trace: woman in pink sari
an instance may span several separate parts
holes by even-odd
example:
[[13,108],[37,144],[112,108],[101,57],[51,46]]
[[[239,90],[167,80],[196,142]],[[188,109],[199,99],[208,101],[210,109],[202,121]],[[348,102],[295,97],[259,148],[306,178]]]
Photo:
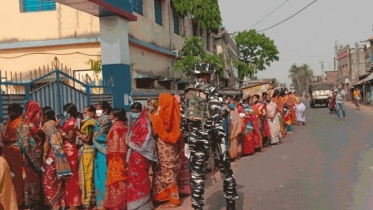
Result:
[[127,138],[129,148],[126,161],[128,166],[127,173],[127,210],[146,209],[152,209],[153,207],[151,196],[151,186],[148,172],[153,162],[159,162],[156,153],[156,142],[153,136],[149,120],[147,117],[148,113],[145,107],[136,101],[131,108],[130,126]]
[[72,209],[76,209],[82,205],[82,201],[81,196],[79,183],[78,164],[79,163],[78,158],[78,150],[75,144],[75,135],[76,119],[78,116],[77,107],[71,103],[67,103],[63,108],[66,121],[59,130],[62,134],[63,139],[64,143],[64,150],[68,160],[70,164],[71,170],[73,174],[66,182],[65,188],[66,190],[66,206]]

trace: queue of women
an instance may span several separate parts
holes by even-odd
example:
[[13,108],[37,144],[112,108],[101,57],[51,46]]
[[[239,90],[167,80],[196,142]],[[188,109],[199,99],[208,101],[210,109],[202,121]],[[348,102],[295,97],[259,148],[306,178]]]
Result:
[[[80,110],[72,103],[67,104],[63,107],[64,117],[57,117],[54,110],[50,107],[42,107],[35,101],[27,101],[24,106],[14,103],[8,107],[9,119],[4,126],[1,137],[1,155],[6,161],[11,180],[5,181],[6,190],[9,196],[0,195],[0,209],[113,209],[144,210],[153,209],[155,204],[164,202],[162,208],[177,207],[180,203],[180,194],[190,194],[190,177],[187,159],[182,154],[179,148],[183,148],[180,130],[180,109],[178,97],[167,93],[159,96],[158,101],[154,100],[150,101],[148,107],[136,102],[131,106],[130,118],[127,119],[126,111],[121,108],[112,108],[108,102],[103,101],[94,106],[90,105]],[[0,183],[4,182],[3,176],[0,176]]]
[[[50,106],[42,107],[35,101],[27,101],[22,108],[19,104],[11,104],[8,108],[9,119],[4,126],[1,137],[1,155],[9,166],[11,181],[5,181],[7,196],[0,196],[0,209],[91,209],[113,209],[142,210],[154,209],[154,204],[161,204],[161,208],[172,208],[180,205],[180,196],[190,194],[190,182],[189,161],[184,154],[184,143],[180,129],[180,96],[167,93],[159,94],[158,100],[149,100],[147,107],[136,101],[132,106],[129,120],[123,108],[113,108],[105,100],[94,106],[90,105],[80,110],[71,102],[63,107],[64,117],[56,117],[55,111]],[[298,122],[303,125],[305,121],[305,106],[296,95],[284,89],[270,94],[264,92],[261,96],[256,95],[243,99],[226,96],[222,104],[222,113],[227,146],[232,162],[236,159],[239,153],[243,155],[251,155],[258,151],[263,151],[265,147],[279,143],[288,134],[292,132],[292,126]],[[0,175],[0,185],[6,179]],[[240,141],[242,144],[242,152],[238,151]]]
[[293,129],[292,125],[305,125],[305,112],[306,108],[296,94],[289,91],[287,88],[278,90],[268,90],[260,95],[256,94],[244,99],[238,97],[226,96],[223,102],[224,105],[222,111],[224,123],[224,127],[226,134],[226,145],[229,149],[229,154],[232,161],[235,161],[239,154],[244,155],[251,155],[257,152],[263,152],[267,147],[281,143],[283,138],[288,134],[292,133]]

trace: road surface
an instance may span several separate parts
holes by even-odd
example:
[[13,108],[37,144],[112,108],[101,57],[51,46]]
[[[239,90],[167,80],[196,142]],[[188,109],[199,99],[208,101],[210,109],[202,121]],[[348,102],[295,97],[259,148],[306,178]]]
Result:
[[[237,183],[237,188],[239,195],[236,206],[236,210],[299,210],[303,209],[316,210],[342,210],[346,209],[367,210],[373,209],[373,107],[363,106],[360,111],[356,110],[350,102],[346,102],[347,120],[336,121],[336,114],[329,114],[329,110],[324,107],[311,109],[307,100],[303,100],[307,106],[305,126],[294,126],[294,132],[283,139],[283,144],[274,146],[261,153],[241,158],[232,164]],[[222,183],[219,172],[214,174],[210,173],[206,181],[205,204],[204,210],[216,210],[225,209],[225,199],[223,198]],[[192,209],[190,203],[190,196],[182,200],[182,204],[178,209]],[[217,183],[212,177],[216,177]]]

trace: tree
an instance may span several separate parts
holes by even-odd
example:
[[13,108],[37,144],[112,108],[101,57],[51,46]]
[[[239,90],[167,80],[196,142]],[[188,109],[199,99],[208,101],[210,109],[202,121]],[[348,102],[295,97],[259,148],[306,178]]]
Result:
[[96,73],[94,74],[97,74],[101,72],[102,68],[102,62],[101,55],[97,55],[97,58],[95,59],[90,59],[86,62],[89,66],[90,64],[90,69]]
[[[248,74],[251,76],[255,74],[258,70],[261,71],[266,70],[266,66],[270,66],[271,62],[280,60],[278,56],[279,52],[277,48],[274,43],[274,41],[270,39],[263,34],[258,33],[254,30],[239,32],[235,38],[236,43],[239,49],[239,60],[251,68],[242,68],[242,70],[247,72],[243,72],[239,75],[244,75]],[[240,65],[237,61],[234,65],[238,66]],[[241,80],[244,77],[240,77]]]
[[192,36],[185,39],[184,45],[180,52],[180,58],[172,68],[172,70],[179,71],[185,73],[187,77],[191,78],[193,75],[190,70],[193,69],[196,64],[203,63],[207,63],[211,64],[215,68],[218,75],[222,77],[224,75],[225,65],[224,60],[222,54],[216,55],[209,55],[204,51],[203,44],[201,37],[197,36]]
[[308,64],[304,64],[300,66],[298,66],[295,64],[294,64],[290,67],[288,76],[292,81],[292,82],[294,85],[296,90],[298,90],[298,92],[308,91],[311,80],[313,77],[314,76],[313,71]]
[[206,30],[210,30],[210,29],[215,31],[219,30],[222,25],[222,20],[218,0],[172,0],[173,6],[177,15],[182,18],[189,15],[192,15],[194,20],[197,22],[198,26]]

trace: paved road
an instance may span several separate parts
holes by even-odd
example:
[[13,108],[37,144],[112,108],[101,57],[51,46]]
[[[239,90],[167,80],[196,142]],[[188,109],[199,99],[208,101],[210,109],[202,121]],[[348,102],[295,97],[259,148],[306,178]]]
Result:
[[[263,153],[258,153],[252,156],[244,157],[232,164],[238,185],[239,199],[237,203],[237,210],[273,210],[287,209],[296,210],[306,209],[315,210],[342,210],[347,209],[366,210],[373,209],[373,107],[362,107],[361,111],[353,110],[352,103],[347,103],[347,120],[336,121],[336,114],[329,114],[328,109],[323,107],[313,109],[308,107],[308,101],[303,101],[307,106],[306,116],[307,120],[306,126],[294,126],[294,133],[287,136],[281,145],[273,146]],[[205,210],[214,210],[225,209],[225,201],[223,197],[222,184],[219,173],[215,174],[217,182],[212,179],[213,173],[208,177],[206,185]],[[183,205],[177,209],[190,209],[190,197],[183,198]]]

